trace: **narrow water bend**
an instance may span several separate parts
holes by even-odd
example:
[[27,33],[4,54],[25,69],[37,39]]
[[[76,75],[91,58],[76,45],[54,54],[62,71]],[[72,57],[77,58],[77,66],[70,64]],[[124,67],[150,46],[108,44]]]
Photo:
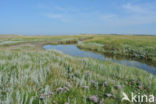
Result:
[[148,72],[156,75],[156,67],[151,66],[141,62],[133,60],[123,59],[118,59],[110,58],[109,56],[109,58],[104,55],[88,51],[81,50],[74,45],[45,45],[42,47],[46,50],[51,50],[49,49],[57,50],[69,55],[73,56],[88,57],[95,59],[97,59],[105,61],[111,61],[116,63],[123,64],[127,66],[133,66],[144,70]]

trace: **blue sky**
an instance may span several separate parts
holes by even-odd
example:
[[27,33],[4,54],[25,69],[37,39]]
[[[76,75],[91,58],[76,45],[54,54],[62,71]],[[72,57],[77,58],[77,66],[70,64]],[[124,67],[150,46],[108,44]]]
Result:
[[134,34],[156,34],[156,0],[0,0],[0,34],[21,34],[36,35],[34,34],[46,35],[55,34],[53,35],[64,34],[68,34],[91,33],[111,33]]

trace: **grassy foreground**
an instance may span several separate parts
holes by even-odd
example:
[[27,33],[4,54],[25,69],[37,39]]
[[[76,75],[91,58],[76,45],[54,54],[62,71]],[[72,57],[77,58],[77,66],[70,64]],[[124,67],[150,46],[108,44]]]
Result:
[[[52,51],[43,51],[39,52],[35,51],[19,52],[15,51],[9,52],[4,51],[0,53],[1,58],[0,63],[0,79],[1,83],[0,90],[1,95],[0,100],[3,104],[52,104],[50,103],[65,104],[65,102],[72,104],[93,104],[88,99],[89,96],[96,95],[100,101],[104,98],[104,102],[107,104],[121,104],[121,95],[122,91],[128,94],[132,92],[136,92],[136,93],[140,92],[146,94],[152,94],[156,95],[156,80],[155,76],[149,74],[141,70],[131,67],[127,67],[123,65],[116,64],[108,62],[104,62],[88,59],[71,57],[58,52]],[[66,87],[67,89],[62,90],[60,89]],[[118,86],[117,88],[114,86]],[[111,94],[111,96],[108,95]]]
[[156,96],[156,76],[150,74],[142,70],[138,69],[134,67],[127,67],[123,65],[113,63],[105,61],[106,62],[86,58],[82,58],[72,57],[56,51],[46,51],[41,49],[43,44],[52,43],[50,44],[65,43],[70,43],[68,39],[75,40],[79,40],[85,38],[89,36],[81,37],[65,37],[65,39],[60,37],[25,37],[17,36],[19,37],[9,39],[9,37],[2,39],[1,37],[1,42],[4,45],[1,45],[0,58],[0,103],[5,104],[105,104],[130,104],[127,102],[121,102],[122,92],[124,92],[130,96],[132,92],[136,93],[140,93],[149,95],[154,94],[152,95]]

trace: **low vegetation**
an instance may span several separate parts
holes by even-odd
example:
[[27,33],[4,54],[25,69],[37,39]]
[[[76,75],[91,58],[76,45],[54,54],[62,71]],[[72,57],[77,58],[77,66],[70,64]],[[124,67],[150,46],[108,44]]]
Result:
[[96,51],[102,53],[108,53],[114,55],[120,55],[129,57],[138,59],[149,60],[156,62],[156,53],[155,55],[156,49],[156,36],[139,36],[127,35],[129,36],[121,35],[95,35],[97,36],[93,36],[93,38],[84,42],[84,44],[79,44],[78,47],[82,49],[84,49]]
[[[126,94],[131,94],[131,92],[150,94],[156,95],[156,80],[155,76],[149,74],[143,71],[136,68],[131,67],[127,67],[123,65],[116,64],[108,62],[103,62],[95,60],[84,58],[77,58],[65,55],[59,52],[53,51],[39,51],[41,52],[33,51],[26,51],[28,52],[20,51],[6,51],[2,51],[0,54],[1,59],[0,62],[0,81],[1,81],[0,85],[1,103],[6,104],[39,104],[37,103],[44,104],[50,104],[55,102],[58,104],[63,104],[67,102],[71,104],[91,104],[91,102],[87,99],[91,96],[96,95],[100,102],[103,98],[105,103],[109,104],[116,103],[120,104],[122,95],[121,94],[123,90]],[[120,86],[117,88],[114,86]]]
[[[101,45],[104,44],[96,41],[95,37],[85,35],[87,36],[66,36],[62,37],[42,36],[35,37],[31,36],[18,36],[14,38],[5,37],[0,39],[2,41],[6,41],[6,43],[0,46],[1,51],[0,52],[0,103],[5,104],[105,104],[128,104],[130,103],[125,101],[121,102],[122,92],[124,92],[130,96],[132,91],[137,94],[140,93],[149,95],[154,94],[152,95],[156,96],[156,76],[134,67],[129,67],[111,62],[95,60],[88,58],[73,57],[54,50],[46,51],[42,49],[42,45],[47,44],[56,44],[60,43],[65,44],[77,41],[81,39],[85,42],[81,44],[94,44],[92,47],[101,49]],[[7,43],[7,41],[12,41],[19,42],[15,44]],[[101,37],[96,37],[99,39]],[[85,39],[90,39],[86,41]]]

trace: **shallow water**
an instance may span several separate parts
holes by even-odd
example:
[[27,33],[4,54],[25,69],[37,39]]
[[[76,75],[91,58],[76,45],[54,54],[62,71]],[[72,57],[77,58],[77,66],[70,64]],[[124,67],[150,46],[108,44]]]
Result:
[[43,48],[47,50],[51,49],[60,51],[66,54],[73,56],[88,57],[101,60],[106,61],[104,60],[111,61],[117,63],[126,65],[127,66],[133,66],[144,70],[150,73],[155,74],[156,74],[156,67],[146,64],[145,63],[134,60],[126,59],[123,58],[117,59],[105,56],[105,55],[100,54],[88,51],[81,50],[74,45],[44,45]]

